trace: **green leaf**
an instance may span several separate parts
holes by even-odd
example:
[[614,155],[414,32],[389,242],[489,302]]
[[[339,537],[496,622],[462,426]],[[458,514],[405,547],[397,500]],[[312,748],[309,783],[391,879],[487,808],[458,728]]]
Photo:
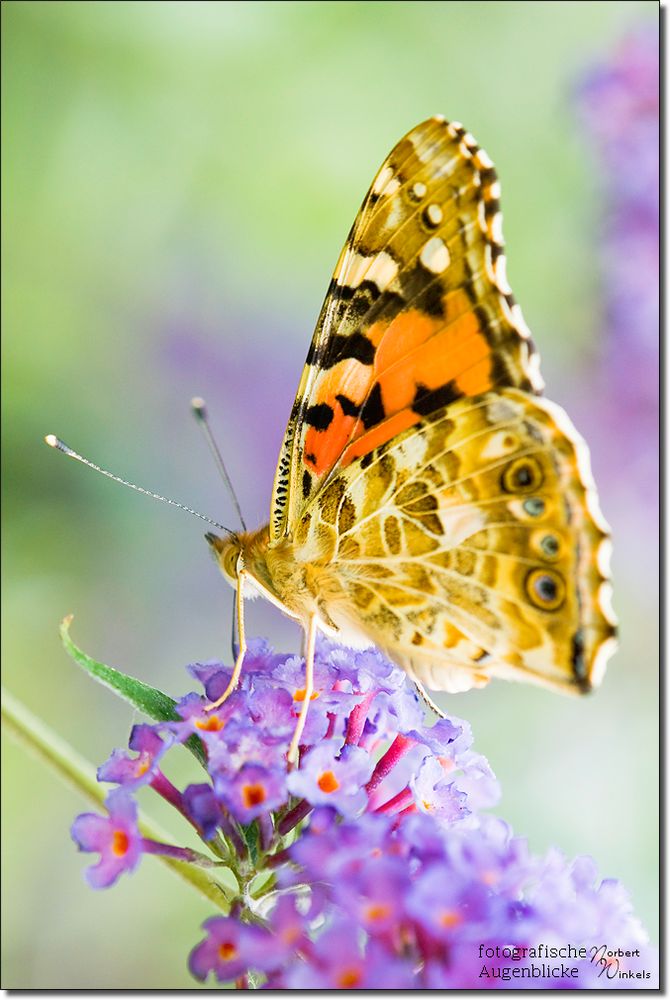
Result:
[[239,825],[249,852],[250,860],[255,868],[259,859],[260,841],[260,835],[258,823],[256,820],[247,825]]
[[[61,623],[60,634],[65,649],[75,662],[91,676],[155,721],[180,721],[180,717],[176,711],[176,702],[170,696],[155,688],[114,668],[95,660],[79,649],[70,637],[69,630],[73,616],[69,615]],[[191,736],[185,744],[203,766],[206,767],[206,756],[201,741],[195,736]]]
[[[60,778],[83,794],[97,806],[103,806],[106,792],[96,781],[95,768],[65,741],[17,699],[2,690],[2,716],[5,730],[51,768]],[[165,855],[156,854],[155,857],[225,913],[229,912],[230,902],[237,894],[233,872],[227,872],[232,885],[223,885],[213,879],[200,867]],[[157,824],[140,811],[138,819],[142,836],[163,843],[171,843],[171,837]]]

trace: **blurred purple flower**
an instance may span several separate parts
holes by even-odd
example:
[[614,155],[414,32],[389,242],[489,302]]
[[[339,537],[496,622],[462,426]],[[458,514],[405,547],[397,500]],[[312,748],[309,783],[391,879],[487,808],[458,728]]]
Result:
[[[626,489],[637,490],[646,509],[655,506],[658,471],[659,300],[659,27],[656,21],[629,32],[608,60],[588,71],[577,90],[577,108],[595,151],[598,168],[598,193],[602,200],[603,222],[598,247],[603,286],[603,359],[598,372],[599,392],[594,394],[593,377],[584,396],[608,407],[607,431],[598,447],[611,460],[603,465],[617,470],[617,480]],[[625,445],[625,482],[621,476],[621,447]]]
[[194,977],[204,981],[212,971],[220,982],[229,982],[247,973],[249,969],[267,972],[278,966],[285,956],[285,950],[278,938],[261,927],[245,924],[231,917],[217,916],[204,921],[203,927],[207,932],[207,937],[190,953],[189,968]]

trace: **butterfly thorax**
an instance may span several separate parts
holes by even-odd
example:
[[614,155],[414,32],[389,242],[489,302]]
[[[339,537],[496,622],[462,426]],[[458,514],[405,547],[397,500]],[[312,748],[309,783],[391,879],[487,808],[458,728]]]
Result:
[[233,587],[237,587],[241,571],[245,575],[250,591],[257,590],[296,620],[305,622],[315,614],[327,630],[336,628],[326,610],[326,605],[337,599],[339,587],[336,580],[324,565],[298,558],[294,541],[289,535],[272,541],[268,524],[255,531],[233,534],[224,538],[211,534],[206,536],[215,554],[222,573]]

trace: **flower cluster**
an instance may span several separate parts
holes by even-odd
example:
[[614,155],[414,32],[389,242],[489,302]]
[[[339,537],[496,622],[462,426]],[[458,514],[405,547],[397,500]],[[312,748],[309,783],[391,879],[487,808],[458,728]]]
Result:
[[[555,851],[543,859],[533,858],[503,822],[481,811],[496,803],[500,789],[486,760],[473,750],[469,724],[452,717],[426,726],[423,707],[403,673],[374,651],[355,652],[323,641],[317,645],[314,689],[297,770],[287,769],[285,758],[304,694],[303,660],[274,654],[263,642],[250,642],[240,688],[216,710],[209,708],[227,686],[231,672],[218,663],[194,664],[188,669],[204,686],[206,696],[190,693],[177,704],[178,721],[133,727],[129,752],[116,750],[98,772],[98,779],[118,785],[107,797],[108,818],[87,814],[76,819],[72,834],[81,849],[101,855],[87,876],[94,887],[110,886],[124,871],[133,871],[143,853],[164,853],[194,864],[225,863],[238,879],[239,893],[228,916],[214,916],[205,923],[206,937],[192,950],[189,965],[194,977],[248,985],[250,975],[262,975],[268,988],[472,988],[486,986],[583,986],[631,984],[621,973],[644,975],[651,967],[644,932],[632,915],[626,894],[615,881],[599,881],[589,858],[569,863]],[[141,837],[133,793],[147,784],[178,809],[210,849],[210,862],[196,852]],[[172,746],[194,741],[206,766],[206,780],[177,789],[163,772],[163,757]],[[585,952],[574,961],[550,961],[550,947],[568,944]],[[593,956],[586,950],[610,941],[632,954],[621,957]]]

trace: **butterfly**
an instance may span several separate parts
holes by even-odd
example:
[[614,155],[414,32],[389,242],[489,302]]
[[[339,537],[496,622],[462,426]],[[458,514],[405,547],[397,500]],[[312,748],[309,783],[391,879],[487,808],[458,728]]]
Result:
[[599,508],[587,447],[563,409],[543,398],[538,353],[507,281],[501,222],[500,185],[492,161],[460,124],[436,116],[414,128],[393,148],[374,179],[339,258],[316,327],[279,456],[268,524],[252,532],[207,537],[223,573],[235,588],[240,647],[229,686],[217,705],[236,687],[245,657],[244,592],[255,589],[302,625],[305,635],[306,682],[288,762],[295,762],[313,686],[313,664],[317,630],[350,642],[376,644],[422,688],[453,692],[484,686],[492,677],[526,681],[569,692],[586,692],[599,683],[617,640],[609,580],[610,530]]

